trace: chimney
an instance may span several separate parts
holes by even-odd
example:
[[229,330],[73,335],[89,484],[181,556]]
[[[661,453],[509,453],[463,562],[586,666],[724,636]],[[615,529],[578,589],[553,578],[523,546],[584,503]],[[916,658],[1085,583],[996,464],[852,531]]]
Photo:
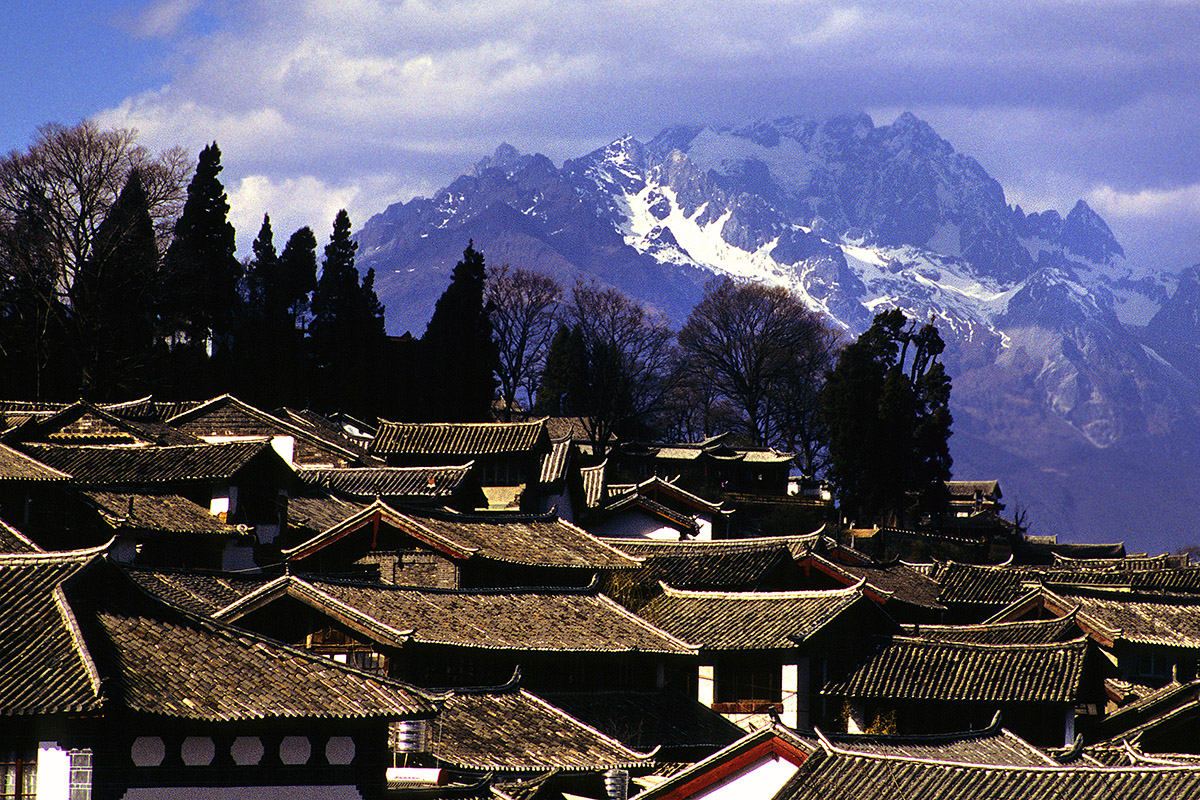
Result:
[[626,769],[612,768],[604,772],[604,778],[606,793],[608,800],[628,800],[629,784],[629,774]]

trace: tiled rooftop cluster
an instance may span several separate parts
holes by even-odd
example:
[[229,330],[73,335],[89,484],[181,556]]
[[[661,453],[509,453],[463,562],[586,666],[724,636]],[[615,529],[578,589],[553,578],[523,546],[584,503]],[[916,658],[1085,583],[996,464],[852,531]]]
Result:
[[[149,787],[158,766],[169,785],[229,785],[231,765],[264,747],[252,785],[348,781],[361,796],[584,798],[638,797],[702,798],[722,786],[726,796],[777,798],[930,796],[947,798],[1200,797],[1200,570],[1177,556],[1125,554],[1123,544],[1076,546],[1035,539],[988,540],[968,525],[951,537],[897,530],[843,532],[821,517],[822,500],[786,493],[788,454],[718,436],[695,443],[591,443],[579,418],[460,424],[335,419],[296,409],[260,410],[228,395],[201,402],[163,404],[149,397],[117,405],[0,403],[8,427],[0,433],[0,756],[44,748],[93,752],[112,785]],[[949,483],[955,509],[980,525],[1003,509],[996,481]],[[302,739],[317,757],[310,772],[289,772],[297,753],[284,743]],[[771,515],[815,521],[812,527],[773,529]]]

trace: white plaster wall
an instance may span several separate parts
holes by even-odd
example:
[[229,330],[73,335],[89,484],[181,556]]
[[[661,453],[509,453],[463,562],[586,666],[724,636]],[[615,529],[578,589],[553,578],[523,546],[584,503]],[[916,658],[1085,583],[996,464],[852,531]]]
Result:
[[783,664],[781,668],[781,697],[783,708],[780,721],[785,725],[793,729],[797,727],[798,709],[799,667],[795,664]]
[[70,756],[68,752],[58,747],[57,742],[40,742],[38,747],[36,794],[37,800],[67,800],[69,794]]
[[695,800],[753,800],[773,797],[798,770],[798,766],[787,760],[776,756],[770,756],[730,776],[723,781],[709,787],[694,796]]
[[281,458],[291,466],[294,466],[294,459],[295,441],[294,437],[287,435],[279,435],[272,437],[271,442],[272,447]]
[[700,665],[698,669],[697,698],[698,702],[707,707],[711,708],[714,702],[715,696],[715,667],[711,665]]
[[679,540],[680,535],[677,529],[663,524],[658,520],[639,513],[626,513],[618,515],[590,528],[589,532],[597,536],[620,538],[637,538],[675,541]]

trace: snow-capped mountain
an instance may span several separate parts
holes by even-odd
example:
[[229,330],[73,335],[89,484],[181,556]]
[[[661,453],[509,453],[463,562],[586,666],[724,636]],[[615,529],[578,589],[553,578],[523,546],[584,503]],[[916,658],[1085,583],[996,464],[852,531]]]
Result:
[[[951,345],[946,359],[955,383],[955,473],[961,477],[999,477],[1009,497],[1029,509],[1035,531],[1079,538],[1142,538],[1151,534],[1124,529],[1162,515],[1154,530],[1162,548],[1191,543],[1192,527],[1179,519],[1191,497],[1163,495],[1170,483],[1199,472],[1187,458],[1199,427],[1200,279],[1193,275],[1169,301],[1176,278],[1132,266],[1104,220],[1081,200],[1064,216],[1053,210],[1031,213],[1007,204],[1003,189],[974,159],[957,152],[924,122],[907,113],[879,128],[865,115],[817,119],[790,117],[736,127],[671,126],[645,144],[628,136],[561,166],[503,145],[433,197],[396,204],[369,220],[358,235],[360,267],[373,266],[392,330],[420,332],[468,238],[492,261],[540,268],[568,284],[585,277],[616,286],[682,323],[710,277],[724,275],[786,286],[853,337],[867,327],[876,311],[897,305],[917,319],[934,318]],[[1116,472],[1117,490],[1094,481],[1126,461],[1137,466],[1134,475]],[[1191,309],[1186,344],[1175,333]],[[1146,480],[1155,492],[1137,491]],[[1148,496],[1166,504],[1151,508]]]

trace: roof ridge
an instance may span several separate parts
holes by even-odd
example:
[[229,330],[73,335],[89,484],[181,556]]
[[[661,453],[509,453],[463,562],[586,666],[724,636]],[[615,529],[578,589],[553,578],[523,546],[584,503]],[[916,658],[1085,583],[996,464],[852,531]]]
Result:
[[1056,772],[1064,774],[1081,771],[1108,774],[1172,772],[1200,772],[1200,764],[1160,764],[1141,766],[1113,766],[1084,764],[1068,766],[1056,763],[1043,765],[1020,765],[954,761],[905,755],[899,755],[847,750],[827,741],[821,743],[834,754],[850,758],[869,760],[902,762],[920,766],[936,767],[940,766],[971,770],[1011,772]]
[[662,581],[658,582],[666,596],[671,597],[705,599],[819,599],[860,594],[865,583],[865,577],[853,585],[839,589],[814,589],[771,591],[767,592],[678,589],[670,586]]
[[631,611],[603,593],[599,593],[600,601],[610,606],[620,614],[624,615],[637,624],[650,629],[654,633],[694,652],[699,652],[700,646],[686,642],[641,616]]
[[483,427],[487,426],[498,427],[532,427],[544,423],[549,417],[542,417],[529,420],[512,422],[493,421],[485,422],[418,422],[379,420],[381,426],[387,425],[396,426],[429,427],[441,426],[448,427]]
[[661,748],[661,744],[655,746],[650,752],[645,753],[635,750],[603,732],[538,695],[534,694],[523,687],[518,687],[517,692],[549,710],[559,716],[566,717],[595,735],[610,745],[633,755],[635,762],[646,762],[653,758]]
[[76,562],[83,563],[95,556],[103,553],[109,549],[115,541],[115,536],[103,544],[88,548],[64,551],[46,551],[23,553],[0,553],[0,568],[7,566],[18,566],[58,562],[69,563]]
[[97,700],[102,700],[101,685],[101,678],[94,660],[91,655],[73,610],[67,598],[61,580],[55,587],[52,593],[57,610],[67,630],[74,649],[86,672],[93,692]]
[[302,573],[298,576],[311,584],[322,583],[390,591],[402,591],[429,594],[467,596],[479,595],[483,596],[549,594],[561,594],[578,596],[601,595],[598,576],[594,576],[588,585],[580,587],[538,586],[483,587],[476,588],[442,587],[384,583],[364,578],[325,576],[308,573]]
[[904,644],[909,643],[932,647],[948,647],[966,649],[998,650],[1011,649],[1041,649],[1045,650],[1073,648],[1086,645],[1088,637],[1085,635],[1061,642],[1039,643],[986,643],[936,639],[928,639],[918,636],[896,635],[891,638],[888,647],[897,642]]

